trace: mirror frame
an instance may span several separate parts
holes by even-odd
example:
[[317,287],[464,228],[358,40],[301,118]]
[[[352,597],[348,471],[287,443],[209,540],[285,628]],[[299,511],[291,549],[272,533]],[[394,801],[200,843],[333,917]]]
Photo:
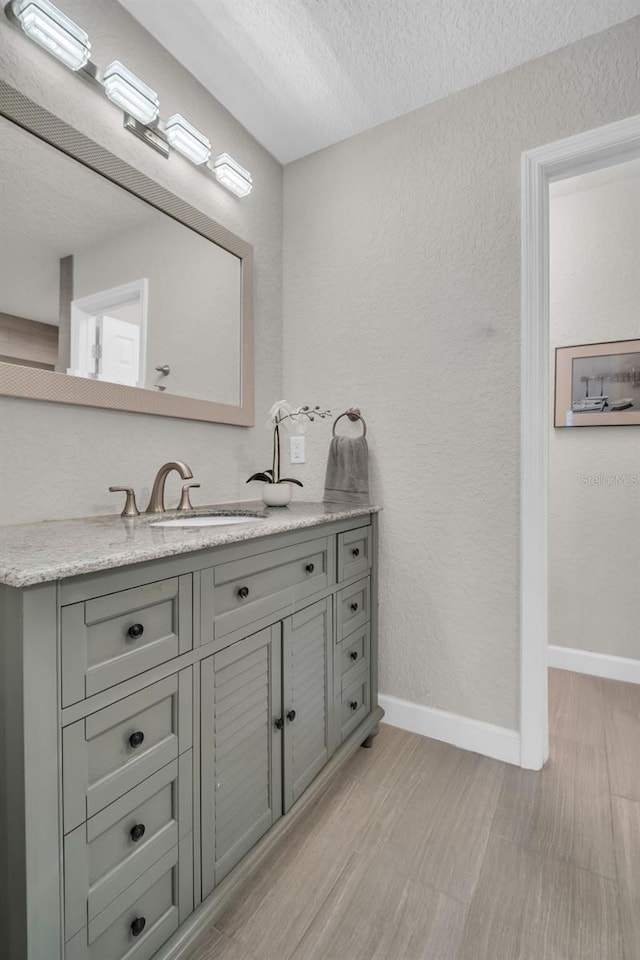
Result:
[[4,117],[239,258],[242,271],[240,405],[231,405],[78,377],[63,373],[0,362],[0,395],[186,419],[247,426],[254,426],[253,339],[253,247],[204,214],[31,100],[0,79],[0,116]]

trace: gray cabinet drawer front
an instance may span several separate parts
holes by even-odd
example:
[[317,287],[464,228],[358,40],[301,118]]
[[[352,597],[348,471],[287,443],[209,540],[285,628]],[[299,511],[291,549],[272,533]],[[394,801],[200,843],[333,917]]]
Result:
[[345,638],[368,622],[370,618],[370,579],[367,578],[337,592],[337,614],[338,628],[336,638],[337,642],[341,642]]
[[361,674],[369,669],[370,659],[370,625],[368,624],[346,637],[336,650],[336,655],[339,659],[340,665],[341,686],[343,690],[347,689]]
[[64,818],[65,833],[74,828],[172,761],[192,745],[192,669],[187,668],[63,729],[63,762]]
[[366,574],[372,565],[372,534],[370,526],[346,532],[338,535],[338,581],[341,582],[357,576]]
[[122,591],[92,600],[63,607],[61,613],[62,677],[62,700],[65,707],[137,675],[192,648],[191,575],[186,575]]
[[65,886],[65,939],[69,939],[98,914],[163,856],[177,846],[179,840],[192,831],[192,751],[187,751],[176,761],[172,762],[66,836],[64,844]]
[[370,683],[369,674],[364,674],[359,680],[342,692],[341,712],[340,716],[341,728],[341,740],[344,741],[366,716],[370,710]]
[[206,640],[216,639],[248,625],[263,617],[282,610],[335,583],[334,558],[334,538],[319,538],[308,542],[286,547],[218,565],[212,569],[212,584],[208,585],[212,593],[210,615],[213,619],[212,625],[205,624]]
[[[65,949],[65,960],[150,960],[160,947],[176,930],[180,921],[178,866],[178,847],[176,846],[159,860],[142,876],[68,942]],[[144,918],[144,929],[135,937],[131,924]]]

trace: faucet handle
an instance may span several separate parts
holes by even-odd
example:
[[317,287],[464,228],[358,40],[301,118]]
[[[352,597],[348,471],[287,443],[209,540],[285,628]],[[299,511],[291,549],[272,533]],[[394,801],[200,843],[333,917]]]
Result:
[[134,517],[139,516],[139,511],[136,504],[135,493],[133,488],[121,486],[109,486],[109,492],[126,492],[126,500],[124,508],[120,515],[123,517]]
[[177,509],[180,511],[184,511],[194,509],[190,501],[190,496],[189,492],[190,488],[199,488],[202,484],[195,482],[186,484],[182,487],[182,491],[180,501]]

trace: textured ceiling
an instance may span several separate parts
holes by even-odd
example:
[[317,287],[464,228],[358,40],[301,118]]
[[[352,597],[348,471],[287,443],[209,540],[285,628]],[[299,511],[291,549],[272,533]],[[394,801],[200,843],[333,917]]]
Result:
[[460,90],[639,14],[640,0],[161,0],[119,0],[268,150],[285,163]]

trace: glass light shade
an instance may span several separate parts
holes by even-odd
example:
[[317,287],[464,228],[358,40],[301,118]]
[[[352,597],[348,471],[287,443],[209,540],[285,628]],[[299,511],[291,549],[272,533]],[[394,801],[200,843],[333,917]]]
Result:
[[211,145],[208,139],[182,116],[177,114],[169,118],[166,123],[166,133],[169,144],[195,164],[205,163],[211,155]]
[[104,72],[103,81],[105,92],[108,98],[125,112],[129,114],[143,124],[150,124],[157,118],[159,110],[159,101],[156,93],[122,64],[116,60],[107,66]]
[[252,178],[250,173],[238,163],[229,155],[225,153],[217,157],[213,163],[213,167],[217,180],[224,186],[238,197],[242,197],[248,195],[252,189]]
[[24,32],[33,40],[44,48],[66,66],[75,71],[85,66],[89,60],[91,47],[88,34],[48,0],[17,0],[13,4],[12,9]]

